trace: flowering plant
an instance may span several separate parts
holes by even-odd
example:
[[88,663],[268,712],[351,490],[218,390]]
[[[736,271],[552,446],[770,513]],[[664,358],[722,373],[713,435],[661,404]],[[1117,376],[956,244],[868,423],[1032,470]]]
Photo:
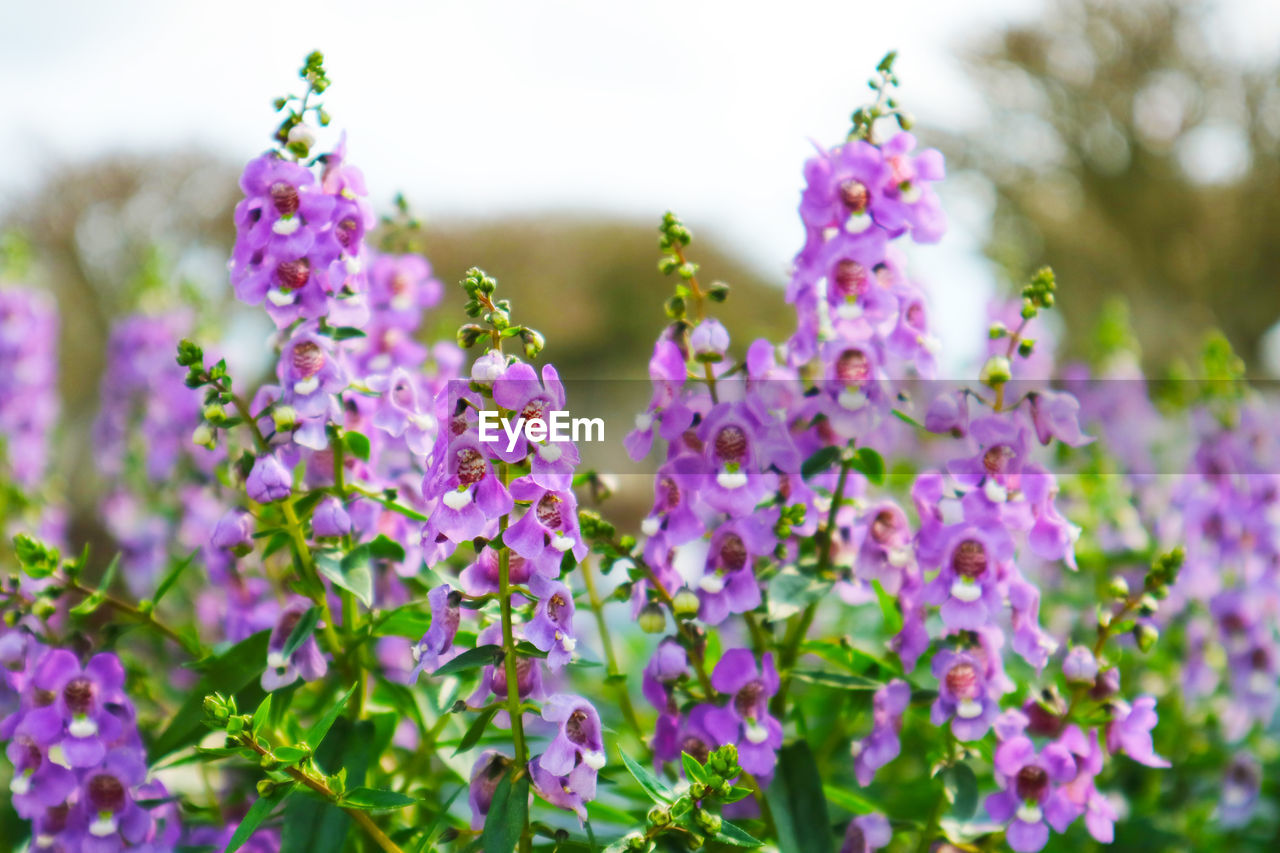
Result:
[[[112,485],[100,508],[121,552],[105,568],[63,528],[45,448],[54,417],[54,305],[28,289],[0,290],[0,423],[4,424],[5,523],[12,530],[14,575],[0,592],[0,740],[5,741],[14,829],[29,850],[677,850],[769,847],[786,851],[1070,848],[1121,839],[1127,815],[1141,833],[1184,831],[1198,813],[1197,839],[1237,838],[1255,817],[1265,747],[1277,702],[1275,481],[1266,401],[1235,381],[1158,402],[1122,359],[1049,382],[1054,346],[1042,321],[1059,294],[1050,269],[1033,274],[1012,307],[996,306],[983,370],[972,382],[943,382],[925,289],[908,275],[905,246],[941,240],[943,155],[919,146],[896,99],[892,54],[876,70],[873,104],[855,111],[849,138],[807,160],[799,212],[806,233],[783,297],[797,314],[794,335],[738,346],[715,312],[730,288],[700,281],[689,229],[671,213],[660,223],[661,272],[674,281],[648,370],[652,396],[620,445],[653,467],[634,529],[611,519],[610,478],[586,467],[580,442],[547,427],[575,403],[574,382],[541,359],[545,344],[480,268],[464,277],[467,321],[451,342],[423,343],[423,317],[444,295],[424,257],[380,250],[364,180],[342,142],[317,154],[328,77],[318,53],[303,65],[304,95],[280,100],[276,146],[245,166],[228,277],[238,299],[270,317],[272,381],[248,387],[200,343],[208,322],[183,309],[128,317],[113,333],[96,432],[97,457]],[[1216,756],[1221,803],[1158,824],[1134,812],[1159,806],[1162,786],[1187,784]],[[1147,443],[1162,421],[1156,403],[1191,415],[1194,433]],[[1241,378],[1221,341],[1206,359],[1213,378]],[[1173,482],[1153,476],[1156,455],[1190,462]],[[485,425],[498,419],[525,427],[492,442]],[[1161,737],[1168,706],[1182,735]]]

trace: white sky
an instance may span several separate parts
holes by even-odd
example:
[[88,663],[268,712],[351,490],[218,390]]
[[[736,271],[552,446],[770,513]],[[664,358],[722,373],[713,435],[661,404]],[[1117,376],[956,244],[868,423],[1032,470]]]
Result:
[[[675,209],[694,229],[715,235],[779,281],[801,238],[795,210],[810,137],[831,144],[847,130],[848,113],[866,97],[865,78],[886,49],[899,48],[903,103],[926,123],[960,128],[976,119],[978,101],[952,58],[954,46],[1000,22],[1036,14],[1040,0],[919,0],[819,2],[621,2],[552,0],[391,3],[254,1],[0,2],[0,196],[32,185],[50,166],[111,151],[164,150],[191,144],[240,161],[265,148],[273,122],[270,99],[289,90],[305,52],[321,47],[334,84],[324,99],[381,207],[400,189],[431,222],[543,209],[600,210],[656,222],[663,209]],[[984,206],[961,192],[949,207],[955,227],[942,246],[915,250],[916,270],[930,281],[944,342],[954,354],[972,351],[989,281],[977,251]],[[1268,19],[1268,0],[1240,0],[1230,5],[1255,48],[1276,47],[1255,25]]]

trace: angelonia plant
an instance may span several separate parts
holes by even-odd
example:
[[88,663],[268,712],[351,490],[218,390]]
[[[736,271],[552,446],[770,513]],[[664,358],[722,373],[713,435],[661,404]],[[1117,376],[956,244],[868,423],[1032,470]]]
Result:
[[732,291],[700,277],[690,229],[672,212],[661,218],[654,319],[666,314],[648,364],[649,403],[610,438],[645,465],[640,512],[618,509],[609,476],[582,465],[581,438],[551,428],[575,403],[574,382],[542,357],[547,343],[481,268],[464,276],[465,315],[451,341],[422,340],[446,293],[423,256],[402,251],[405,210],[379,223],[344,139],[321,151],[329,77],[317,52],[301,68],[302,95],[280,98],[273,147],[245,165],[227,278],[231,292],[270,321],[269,380],[254,386],[213,353],[217,320],[174,303],[122,318],[111,333],[93,442],[104,490],[99,513],[119,552],[104,564],[71,539],[49,445],[57,414],[54,304],[30,287],[0,289],[0,422],[3,426],[3,520],[14,544],[0,598],[0,716],[13,848],[35,851],[635,851],[763,848],[789,851],[1076,849],[1092,844],[1250,844],[1276,820],[1259,809],[1277,702],[1277,502],[1275,402],[1249,389],[1225,341],[1206,348],[1205,377],[1163,395],[1146,384],[1116,319],[1105,359],[1070,366],[1055,383],[1054,331],[1043,316],[1071,292],[1048,268],[1032,273],[1014,300],[992,306],[985,361],[971,381],[942,380],[926,289],[907,272],[907,248],[943,238],[943,154],[919,147],[897,98],[893,53],[881,62],[846,139],[806,161],[799,213],[805,235],[783,294],[797,320],[788,338],[737,345],[716,312]]

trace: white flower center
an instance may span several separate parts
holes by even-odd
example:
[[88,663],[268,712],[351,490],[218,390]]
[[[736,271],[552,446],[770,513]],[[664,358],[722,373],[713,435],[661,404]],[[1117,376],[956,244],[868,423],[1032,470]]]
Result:
[[851,215],[847,221],[844,229],[849,233],[854,234],[858,234],[863,232],[870,228],[873,223],[872,219],[866,212]]
[[89,828],[91,834],[97,837],[106,837],[117,833],[118,825],[112,812],[99,812],[97,817],[91,824]]
[[294,234],[301,226],[301,221],[299,217],[293,216],[279,218],[272,226],[273,232],[279,235],[286,236]]
[[600,770],[606,763],[606,755],[601,751],[591,750],[593,751],[586,751],[582,753],[583,762],[594,770]]
[[1023,822],[1034,824],[1040,822],[1042,818],[1042,812],[1038,805],[1031,803],[1025,803],[1016,810],[1016,817]]
[[268,668],[273,669],[282,669],[287,667],[287,660],[281,650],[277,650],[268,652],[267,663]]
[[982,597],[982,589],[976,584],[970,581],[962,579],[958,579],[952,582],[950,589],[951,596],[965,603],[971,603]]
[[537,453],[545,462],[553,464],[559,460],[563,454],[561,447],[555,444],[537,445]]
[[988,478],[984,484],[983,490],[989,500],[994,503],[1005,503],[1008,499],[1008,489],[993,479]]
[[724,470],[717,474],[716,481],[722,488],[730,490],[736,489],[746,485],[748,481],[747,474],[741,470],[730,471]]
[[654,420],[653,416],[648,413],[640,413],[635,416],[635,428],[642,431],[647,431],[652,427]]
[[16,796],[23,796],[29,793],[31,786],[30,780],[33,771],[29,769],[19,774],[15,775],[11,780],[9,787],[11,792]]
[[295,392],[300,395],[308,395],[315,391],[319,385],[319,380],[318,376],[314,375],[294,383],[293,387]]
[[699,580],[699,587],[703,590],[711,594],[719,594],[724,588],[724,580],[722,576],[714,572],[703,577]]
[[469,489],[459,490],[454,489],[445,493],[442,499],[445,505],[451,509],[456,511],[461,509],[471,503],[472,499],[471,493]]
[[838,402],[841,407],[850,411],[857,411],[865,407],[869,401],[867,395],[860,390],[854,389],[845,389],[838,397]]
[[661,528],[661,521],[656,517],[651,516],[644,519],[641,523],[641,530],[644,535],[650,537],[657,535]]
[[754,720],[746,722],[745,731],[746,738],[750,743],[757,744],[765,742],[768,738],[768,729]]
[[559,534],[551,540],[552,547],[556,550],[562,553],[566,552],[572,549],[576,543],[572,538]]
[[98,735],[98,726],[96,722],[84,715],[76,715],[68,727],[68,731],[73,737],[82,738],[92,737]]
[[267,298],[271,303],[277,307],[283,307],[292,304],[296,298],[293,293],[279,290],[273,288],[267,292]]
[[845,301],[838,306],[836,310],[837,315],[842,319],[849,320],[855,320],[859,318],[864,314],[864,310],[861,305],[856,302]]
[[972,699],[966,699],[958,703],[956,711],[957,716],[963,719],[972,719],[981,716],[983,712],[983,704]]

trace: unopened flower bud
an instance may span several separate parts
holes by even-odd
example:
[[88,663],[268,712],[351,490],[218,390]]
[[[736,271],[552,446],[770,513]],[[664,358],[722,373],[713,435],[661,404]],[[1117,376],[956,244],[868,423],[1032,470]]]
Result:
[[1098,664],[1091,650],[1084,646],[1074,646],[1068,652],[1063,662],[1063,674],[1068,682],[1074,684],[1088,684],[1094,681],[1098,672]]
[[649,811],[647,817],[648,822],[654,826],[663,827],[669,825],[672,819],[668,808],[661,805],[655,805]]
[[1003,356],[997,355],[989,358],[982,368],[980,375],[980,381],[985,385],[994,388],[1004,384],[1011,379],[1011,366],[1008,359]]
[[697,809],[694,813],[694,820],[697,825],[709,834],[713,835],[719,832],[722,827],[722,820],[720,816],[702,809]]
[[658,605],[651,603],[643,608],[638,618],[638,623],[643,631],[650,634],[662,633],[666,627],[665,611]]
[[215,425],[219,425],[225,422],[228,418],[225,408],[221,404],[215,403],[204,406],[202,413],[203,418],[210,423]]
[[1159,632],[1157,628],[1149,623],[1144,622],[1135,626],[1133,630],[1133,635],[1141,652],[1147,652],[1153,647],[1159,637]]
[[1111,578],[1109,585],[1109,593],[1112,597],[1117,599],[1128,598],[1130,590],[1127,580],[1123,577],[1118,575]]
[[298,415],[296,410],[292,406],[284,405],[276,405],[272,410],[272,416],[274,425],[277,432],[287,432],[292,430],[296,427],[298,420]]
[[216,447],[216,435],[214,429],[208,423],[202,422],[193,430],[192,439],[193,444],[212,450]]
[[700,608],[700,601],[697,594],[687,588],[682,588],[674,597],[672,607],[676,618],[691,618],[697,614]]

